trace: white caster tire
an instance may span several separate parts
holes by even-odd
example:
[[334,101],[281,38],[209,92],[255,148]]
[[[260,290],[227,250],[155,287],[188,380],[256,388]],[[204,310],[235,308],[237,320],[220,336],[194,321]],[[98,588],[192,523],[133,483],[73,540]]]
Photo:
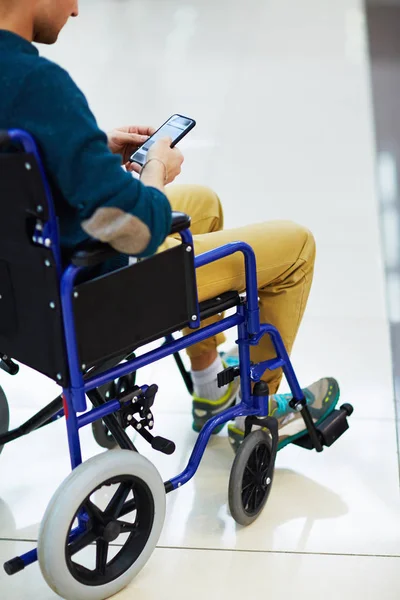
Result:
[[[47,509],[40,528],[38,544],[38,558],[43,577],[52,590],[67,600],[104,600],[122,590],[140,571],[153,553],[161,533],[165,517],[166,496],[163,482],[156,468],[144,457],[129,450],[116,450],[92,458],[75,469],[56,491]],[[77,517],[78,513],[82,515],[81,529],[70,542],[70,533],[78,524]],[[109,496],[104,509],[100,508],[101,488],[105,488]],[[89,556],[94,559],[88,568]]]

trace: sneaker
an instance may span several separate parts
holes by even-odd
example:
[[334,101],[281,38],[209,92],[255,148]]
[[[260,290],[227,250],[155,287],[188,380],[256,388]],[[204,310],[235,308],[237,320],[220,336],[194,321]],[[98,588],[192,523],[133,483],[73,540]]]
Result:
[[[277,394],[269,397],[269,416],[277,417],[279,428],[279,434],[278,451],[287,445],[304,435],[307,431],[303,418],[300,412],[295,411],[289,406],[289,402],[292,398],[292,394]],[[340,390],[338,382],[333,378],[324,378],[303,389],[303,391],[310,412],[314,422],[317,426],[332,413],[338,403],[340,396]],[[228,425],[228,434],[231,445],[235,454],[244,438],[244,428],[245,416],[235,420],[235,425]]]
[[[231,407],[235,404],[240,384],[240,378],[236,377],[229,385],[226,392],[223,397],[217,400],[211,400],[202,398],[193,393],[193,406],[192,410],[193,420],[193,431],[200,432],[205,423],[212,417]],[[240,365],[236,348],[231,351],[220,354],[224,368]],[[224,423],[214,429],[213,434],[219,433],[224,428]]]

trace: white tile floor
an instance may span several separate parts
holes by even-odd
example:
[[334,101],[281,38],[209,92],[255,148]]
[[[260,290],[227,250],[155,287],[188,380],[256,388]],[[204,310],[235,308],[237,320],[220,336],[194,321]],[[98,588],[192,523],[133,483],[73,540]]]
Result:
[[[228,227],[257,219],[291,218],[309,226],[314,231],[320,251],[314,288],[292,360],[303,383],[331,373],[340,379],[344,399],[356,406],[350,430],[334,447],[319,455],[290,446],[278,456],[276,477],[268,505],[258,522],[247,529],[236,527],[227,510],[227,485],[232,455],[224,432],[213,441],[196,478],[180,491],[168,496],[167,518],[157,551],[139,577],[119,596],[122,600],[185,597],[234,598],[267,593],[284,598],[393,600],[400,597],[400,515],[398,465],[388,331],[386,317],[375,191],[373,131],[364,17],[361,0],[247,0],[136,1],[82,0],[81,17],[67,28],[58,45],[45,53],[65,66],[79,82],[104,128],[127,123],[159,123],[175,111],[195,117],[199,124],[182,146],[187,156],[182,181],[213,185],[223,199]],[[68,472],[68,456],[63,421],[6,447],[0,459],[0,562],[33,547],[39,523],[51,495]],[[165,480],[183,467],[196,437],[190,428],[190,401],[169,358],[140,374],[140,382],[161,384],[157,408],[157,431],[177,441],[177,453],[172,457],[150,454]],[[54,385],[25,369],[16,380],[0,375],[0,381],[10,398],[13,426],[24,420],[58,392]],[[0,597],[5,600],[45,600],[56,597],[46,586],[36,565],[11,579],[0,573]],[[88,429],[83,435],[85,458],[99,452]]]

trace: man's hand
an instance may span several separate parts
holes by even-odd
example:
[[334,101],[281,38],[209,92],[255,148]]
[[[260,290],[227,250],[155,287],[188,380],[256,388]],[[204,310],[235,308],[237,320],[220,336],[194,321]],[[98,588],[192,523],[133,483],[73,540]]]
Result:
[[107,134],[109,150],[113,153],[122,155],[122,163],[126,166],[130,157],[149,137],[155,133],[156,129],[146,126],[127,126],[123,127],[117,128]]

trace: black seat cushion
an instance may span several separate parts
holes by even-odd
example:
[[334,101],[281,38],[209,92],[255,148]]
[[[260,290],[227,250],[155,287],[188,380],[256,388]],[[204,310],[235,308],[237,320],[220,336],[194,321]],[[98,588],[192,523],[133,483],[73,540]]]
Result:
[[217,297],[200,303],[200,316],[201,320],[203,320],[210,317],[223,312],[229,309],[239,305],[241,302],[241,297],[237,291],[231,291],[224,293]]

